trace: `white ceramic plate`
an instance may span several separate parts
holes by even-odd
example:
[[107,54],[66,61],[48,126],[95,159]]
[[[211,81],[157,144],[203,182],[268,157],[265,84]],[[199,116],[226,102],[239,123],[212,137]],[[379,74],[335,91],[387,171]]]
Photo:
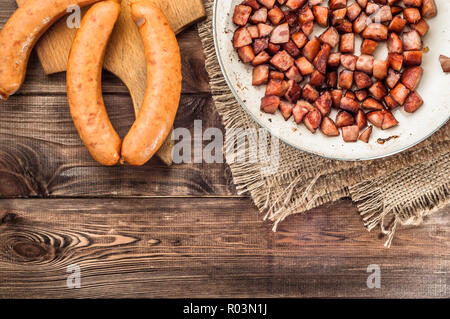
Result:
[[[367,160],[389,156],[405,150],[417,144],[430,136],[448,121],[450,114],[450,74],[443,73],[438,59],[440,54],[450,56],[450,0],[436,0],[439,12],[437,17],[427,20],[431,29],[424,39],[424,45],[430,49],[424,56],[422,66],[425,71],[417,90],[424,101],[424,105],[413,114],[408,114],[401,108],[397,108],[393,113],[400,123],[397,127],[384,131],[374,127],[370,142],[344,143],[341,137],[326,137],[319,132],[313,135],[308,131],[304,125],[297,126],[292,118],[286,122],[280,113],[270,115],[260,111],[260,101],[264,94],[265,87],[255,87],[251,86],[252,74],[252,67],[240,62],[237,54],[232,45],[232,39],[235,27],[232,21],[232,17],[235,5],[239,4],[242,0],[215,0],[213,22],[215,46],[220,65],[228,84],[239,103],[253,118],[256,122],[286,143],[300,150],[329,158],[341,160]],[[377,49],[375,56],[381,59],[386,58],[387,54],[385,46]],[[377,143],[377,138],[387,138],[395,135],[399,137],[382,144]],[[355,45],[356,50],[355,54],[359,56],[360,38]],[[324,30],[316,25],[314,34],[319,34]],[[330,116],[335,119],[335,112]]]

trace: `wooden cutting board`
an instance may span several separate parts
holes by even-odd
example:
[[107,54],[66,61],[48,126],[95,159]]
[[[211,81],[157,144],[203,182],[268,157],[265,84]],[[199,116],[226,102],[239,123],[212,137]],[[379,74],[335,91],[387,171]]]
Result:
[[[119,77],[127,87],[130,93],[136,116],[138,113],[145,93],[146,75],[146,64],[143,46],[138,29],[131,17],[130,10],[130,3],[134,0],[122,0],[122,10],[109,44],[104,63],[104,68]],[[51,74],[65,71],[67,67],[67,62],[72,42],[77,30],[67,28],[66,17],[55,24],[40,40],[36,47],[40,61],[46,74]],[[166,15],[174,30],[178,34],[189,26],[205,17],[206,13],[201,0],[152,0],[158,4]],[[172,165],[172,155],[173,141],[169,137],[156,155],[168,165]],[[19,6],[27,0],[16,0]]]

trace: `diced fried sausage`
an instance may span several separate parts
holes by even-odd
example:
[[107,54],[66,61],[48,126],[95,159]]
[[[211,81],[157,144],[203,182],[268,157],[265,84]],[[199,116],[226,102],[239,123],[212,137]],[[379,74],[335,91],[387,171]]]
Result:
[[304,123],[307,128],[314,134],[319,127],[322,121],[322,116],[319,110],[315,109],[314,109],[308,113],[304,119]]
[[365,109],[372,110],[382,110],[384,109],[383,104],[373,98],[370,97],[363,101],[364,102],[360,105]]
[[258,0],[259,4],[260,3],[264,6],[269,9],[272,9],[275,4],[275,1],[277,0]]
[[373,73],[373,69],[374,57],[369,55],[365,55],[363,54],[359,56],[356,64],[356,68],[358,71],[362,71],[368,74],[372,74]]
[[266,23],[268,15],[268,11],[267,8],[263,7],[256,11],[255,12],[251,17],[250,20],[251,23],[255,24],[262,23]]
[[340,52],[343,53],[352,53],[354,52],[354,48],[355,40],[354,33],[346,33],[341,36],[340,48]]
[[[305,116],[309,113],[310,109],[302,105],[302,102],[310,104],[308,102],[304,101],[298,101],[292,111],[294,117],[294,121],[298,124],[299,124],[304,120]],[[311,110],[313,108],[312,104],[311,106]]]
[[411,24],[410,27],[418,32],[420,35],[422,37],[426,35],[429,29],[429,25],[428,24],[425,20],[426,19],[421,19],[418,23],[414,24]]
[[399,81],[401,77],[400,73],[398,73],[391,69],[388,70],[388,75],[385,81],[387,86],[391,89],[395,87]]
[[404,57],[403,64],[406,66],[414,66],[421,65],[422,63],[423,52],[421,51],[404,51],[403,54],[403,59]]
[[301,74],[305,76],[310,74],[313,73],[314,69],[313,65],[304,57],[301,57],[295,61],[295,63],[298,69],[300,70]]
[[359,5],[361,8],[365,8],[367,6],[368,0],[356,0]]
[[310,36],[313,31],[314,27],[314,21],[309,21],[311,22],[306,23],[301,26],[301,29],[305,35]]
[[310,82],[311,86],[315,87],[319,87],[320,86],[324,83],[325,79],[325,75],[324,75],[317,70],[314,70],[312,74],[311,73]]
[[328,62],[328,66],[332,68],[337,68],[339,66],[341,57],[341,53],[337,52],[335,53],[331,53]]
[[402,54],[393,53],[389,53],[388,56],[388,60],[391,68],[395,70],[395,71],[399,71],[401,70],[403,65],[404,57]]
[[296,82],[301,82],[303,79],[303,77],[300,72],[296,66],[292,66],[286,73],[286,77],[291,80],[293,80]]
[[267,50],[271,55],[275,55],[276,53],[280,51],[281,47],[280,45],[277,45],[269,42],[269,44]]
[[314,6],[312,7],[313,11],[313,14],[315,18],[315,20],[319,25],[323,27],[327,27],[328,26],[328,22],[329,10],[327,7],[318,6]]
[[273,25],[278,25],[285,17],[284,13],[283,13],[279,7],[275,7],[268,11],[268,18]]
[[259,65],[253,69],[253,74],[252,85],[257,86],[267,83],[269,78],[269,66],[267,65]]
[[343,34],[348,33],[352,33],[353,31],[353,25],[351,22],[344,20],[344,21],[336,25],[335,27],[338,32]]
[[368,122],[369,122],[373,125],[379,128],[381,128],[383,124],[384,118],[384,111],[374,111],[372,112],[366,114],[366,115]]
[[310,102],[314,102],[318,99],[319,95],[318,91],[311,86],[310,84],[306,84],[303,89],[303,93],[302,94],[303,98]]
[[257,0],[245,0],[241,3],[244,5],[250,6],[251,7],[255,10],[257,10],[261,7],[259,3],[258,4]]
[[292,42],[293,41],[296,45],[299,49],[300,49],[304,47],[308,41],[308,39],[304,33],[300,31],[291,35]]
[[341,134],[340,133],[337,126],[336,125],[332,120],[332,119],[327,116],[323,118],[320,128],[321,131],[324,135],[332,137],[334,136],[338,136]]
[[371,23],[362,33],[362,37],[365,38],[374,40],[379,41],[383,41],[387,39],[388,35],[388,29],[385,25],[377,23]]
[[443,55],[440,55],[439,59],[443,72],[450,72],[450,58]]
[[379,10],[380,6],[378,4],[371,2],[369,2],[366,6],[365,10],[367,15],[371,15],[377,11]]
[[298,85],[296,81],[293,80],[289,80],[288,83],[288,88],[285,94],[285,98],[290,102],[292,103],[296,103],[299,99],[301,96],[302,91],[300,86]]
[[295,58],[299,56],[301,53],[301,52],[294,42],[292,40],[288,40],[290,41],[282,45],[283,49],[290,55]]
[[288,11],[286,12],[285,13],[285,17],[286,21],[291,28],[297,28],[299,24],[298,17],[296,13],[297,12],[292,11]]
[[401,105],[403,105],[404,104],[407,97],[410,92],[410,90],[405,86],[402,83],[398,83],[395,88],[390,91],[390,95],[395,101]]
[[347,0],[330,0],[329,2],[329,6],[331,10],[335,10],[345,8],[347,7]]
[[350,126],[355,124],[355,120],[353,116],[353,115],[348,112],[344,111],[339,111],[336,117],[336,123],[337,127],[341,128],[346,126]]
[[309,61],[313,62],[313,61],[320,49],[320,44],[321,46],[320,40],[316,37],[315,37],[309,41],[304,47],[302,52],[303,52],[304,57],[306,57]]
[[329,44],[332,48],[336,47],[336,46],[339,42],[339,34],[335,28],[333,27],[331,27],[322,33],[319,39],[324,43],[325,43]]
[[388,30],[392,32],[396,32],[396,33],[400,34],[406,25],[406,20],[401,17],[398,15],[399,16],[395,16],[389,25]]
[[407,51],[422,50],[422,40],[420,35],[417,31],[413,30],[408,32],[403,33],[403,49]]
[[268,38],[257,38],[259,39],[255,39],[253,43],[253,50],[256,55],[257,55],[261,52],[267,49],[269,44]]
[[421,0],[403,0],[404,5],[408,7],[419,7],[421,6],[423,1]]
[[368,95],[368,91],[364,89],[360,89],[362,90],[357,90],[355,93],[356,99],[360,102],[364,101],[367,97]]
[[279,80],[284,80],[285,78],[285,74],[283,72],[277,71],[270,71],[269,73],[269,77],[270,79]]
[[359,89],[364,89],[369,87],[372,85],[372,81],[371,77],[366,74],[366,73],[358,71],[357,71],[354,73],[354,77],[356,85],[358,88]]
[[387,107],[391,110],[399,106],[399,104],[389,95],[388,95],[384,97],[384,101]]
[[328,91],[324,91],[320,96],[315,102],[314,105],[321,113],[324,116],[328,115],[330,113],[332,105],[332,100],[331,95]]
[[388,41],[387,42],[388,52],[390,53],[394,53],[401,54],[403,51],[403,43],[397,33],[393,32],[392,31],[389,35]]
[[299,19],[299,23],[301,24],[305,24],[309,22],[313,22],[314,20],[314,15],[309,6],[304,6],[298,13]]
[[364,112],[365,111],[359,110],[355,117],[355,123],[358,127],[361,130],[367,126],[367,121],[366,116]]
[[266,63],[270,60],[270,56],[269,55],[266,51],[261,51],[254,59],[253,58],[252,65],[255,66]]
[[263,112],[273,114],[278,110],[280,102],[280,98],[277,96],[264,96],[261,101],[261,109]]
[[350,21],[354,21],[359,15],[361,12],[362,11],[360,6],[356,2],[347,7],[347,11],[346,15]]
[[423,105],[423,101],[422,99],[417,92],[415,92],[415,91],[411,93],[406,100],[404,106],[404,110],[409,113],[412,113],[416,111]]
[[370,138],[373,128],[374,127],[370,126],[364,130],[361,134],[359,138],[359,140],[363,141],[364,143],[368,143],[370,139]]
[[409,8],[405,8],[403,11],[404,18],[406,19],[407,23],[412,24],[414,24],[420,21],[421,17],[420,11],[416,8],[413,7]]
[[245,26],[248,22],[250,16],[252,12],[252,8],[248,6],[244,5],[237,5],[235,8],[233,18],[233,22],[237,25],[241,26]]
[[369,88],[369,92],[373,95],[372,96],[381,101],[387,94],[388,92],[386,88],[382,82],[381,81],[377,81]]
[[346,126],[342,128],[342,132],[343,140],[346,142],[357,142],[359,135],[359,128],[357,125],[354,125],[350,126]]
[[347,111],[354,113],[357,113],[360,108],[360,107],[359,103],[356,100],[343,96],[340,102],[340,108]]
[[259,31],[257,26],[255,25],[251,25],[247,27],[247,30],[252,38],[253,39],[257,39],[261,36],[259,36]]
[[398,125],[399,123],[391,112],[387,111],[382,111],[384,112],[384,116],[382,125],[382,129],[385,130],[386,130],[393,127]]
[[270,63],[278,69],[284,72],[290,69],[294,64],[294,58],[288,54],[285,50],[278,52],[275,56],[274,55],[270,61]]
[[287,0],[286,5],[288,7],[293,10],[296,10],[302,6],[306,3],[306,0]]
[[308,2],[309,6],[312,6],[321,4],[323,1],[324,0],[309,0]]
[[331,95],[333,104],[333,107],[338,108],[340,107],[340,103],[343,95],[343,91],[338,89],[336,89],[331,91]]
[[387,76],[389,66],[389,62],[388,61],[380,60],[374,60],[373,71],[373,76],[377,79],[381,80],[386,78]]
[[260,37],[265,37],[269,36],[272,32],[274,28],[275,27],[262,23],[261,23],[257,25]]
[[294,104],[284,100],[280,100],[279,108],[282,115],[286,121],[291,117],[293,109],[295,105]]
[[280,97],[284,96],[286,92],[289,87],[289,85],[287,81],[279,80],[275,80],[271,79],[268,83],[265,94],[266,96],[272,95]]
[[355,55],[341,55],[341,65],[345,68],[351,71],[355,71],[357,58]]
[[423,17],[428,19],[431,18],[435,17],[437,14],[437,8],[434,0],[423,0],[423,2],[421,12]]
[[387,22],[392,20],[392,14],[390,6],[385,6],[387,5],[383,6],[376,12],[370,17],[372,21],[378,23],[382,23]]
[[252,38],[250,34],[247,29],[248,28],[242,27],[238,29],[237,29],[235,33],[234,32],[233,43],[234,48],[240,48],[244,46],[251,45],[252,43]]
[[[402,11],[403,13],[403,8],[399,6],[391,6],[391,11],[393,16],[395,16],[401,13]],[[392,0],[387,0],[390,1],[394,1]],[[393,0],[395,1],[397,0]]]
[[423,68],[419,66],[413,66],[415,67],[410,67],[406,69],[402,75],[401,80],[402,82],[409,90],[414,91],[419,83],[422,75],[423,73]]
[[271,43],[278,44],[286,43],[289,41],[290,35],[290,31],[289,26],[287,23],[283,23],[274,28],[271,34],[270,41]]
[[243,63],[250,63],[254,60],[255,56],[252,46],[246,46],[238,49],[238,54],[240,58]]
[[361,47],[361,54],[369,55],[373,55],[378,45],[378,42],[373,40],[368,39],[364,39],[362,42]]
[[351,88],[353,84],[353,72],[349,70],[344,70],[340,72],[339,77],[339,86],[344,89],[351,89]]
[[326,43],[322,45],[322,47],[314,59],[313,64],[314,66],[320,73],[325,74],[330,53],[331,53],[331,46]]
[[327,82],[327,86],[330,88],[336,88],[338,83],[338,75],[337,70],[335,70],[327,73],[326,78]]
[[359,34],[363,32],[367,26],[368,24],[368,18],[367,16],[363,11],[359,16],[353,23],[353,31],[357,34]]
[[331,16],[331,24],[334,26],[338,25],[344,22],[345,20],[347,9],[345,8],[341,8],[343,9],[340,9],[332,11]]
[[356,96],[354,92],[350,90],[347,90],[345,94],[345,97],[355,100],[356,100]]

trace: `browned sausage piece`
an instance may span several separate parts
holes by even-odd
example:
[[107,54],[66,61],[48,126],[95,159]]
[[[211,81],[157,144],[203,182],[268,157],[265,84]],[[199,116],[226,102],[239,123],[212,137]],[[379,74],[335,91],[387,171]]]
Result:
[[294,104],[290,102],[282,100],[280,100],[280,103],[279,108],[281,113],[286,121],[291,117],[294,106]]
[[410,7],[412,8],[405,8],[403,11],[404,18],[406,19],[407,23],[412,24],[414,24],[421,20],[421,16],[420,11],[416,8]]
[[406,100],[404,106],[404,110],[409,113],[412,113],[416,111],[423,105],[423,101],[419,94],[415,91],[411,93]]
[[341,65],[345,68],[351,71],[355,71],[356,67],[357,57],[354,55],[341,55]]
[[358,71],[362,71],[368,74],[372,74],[373,73],[373,69],[374,57],[369,55],[365,55],[363,54],[359,56],[356,64],[356,68]]
[[315,108],[313,110],[308,113],[304,119],[304,123],[307,128],[314,134],[316,132],[317,128],[319,128],[322,121],[322,116],[319,110]]
[[73,43],[68,61],[67,78],[67,91],[70,110],[75,126],[80,136],[93,158],[104,166],[111,166],[116,164],[120,161],[121,140],[111,124],[103,102],[101,83],[103,60],[109,39],[120,12],[120,4],[113,1],[104,1],[92,6],[83,19]]
[[373,75],[376,79],[381,80],[382,80],[386,78],[388,73],[389,63],[388,61],[380,60],[374,60],[373,71]]
[[233,45],[236,49],[244,46],[251,45],[253,40],[252,39],[251,35],[248,31],[246,27],[241,27],[235,31],[233,38]]
[[323,118],[320,128],[321,131],[324,135],[332,137],[334,136],[338,136],[341,134],[340,133],[337,126],[336,125],[332,120],[332,119],[327,116]]
[[138,26],[142,38],[147,64],[147,81],[143,104],[135,122],[125,138],[122,147],[122,159],[133,166],[139,166],[144,164],[153,157],[166,139],[172,129],[181,96],[181,84],[182,78],[180,49],[175,34],[161,9],[154,2],[147,0],[139,0],[131,4],[131,15]]
[[310,74],[313,73],[314,69],[314,67],[305,57],[301,57],[295,61],[295,63],[298,69],[300,70],[301,74],[305,76]]
[[277,25],[284,19],[284,14],[279,7],[273,7],[268,13],[268,17],[272,24]]
[[351,89],[353,82],[354,72],[349,70],[342,70],[340,74],[339,75],[339,86],[344,89]]
[[328,22],[329,10],[327,7],[317,6],[313,6],[313,12],[315,19],[315,20],[319,25],[323,27],[327,27],[328,26]]
[[[250,21],[252,23],[257,25],[259,23],[266,23],[268,15],[268,11],[267,8],[263,7],[255,11],[255,13],[251,16]],[[242,25],[245,26],[245,24]]]
[[342,128],[340,127],[350,126],[355,124],[355,119],[353,116],[353,115],[346,111],[339,111],[336,117],[336,123],[337,127]]
[[367,15],[364,12],[359,15],[359,16],[353,23],[353,31],[357,34],[359,34],[363,32],[367,26],[368,24],[368,19]]
[[388,35],[388,29],[385,25],[377,23],[371,23],[362,33],[362,37],[378,41],[383,41],[387,39]]
[[361,47],[361,53],[367,55],[373,55],[378,45],[378,42],[373,40],[368,39],[364,39],[362,42]]
[[279,52],[270,60],[271,64],[281,71],[285,72],[286,71],[290,69],[294,64],[294,58],[290,55],[284,50]]
[[423,52],[421,51],[404,51],[403,54],[403,62],[405,66],[417,66],[422,64]]
[[257,86],[262,85],[267,83],[269,78],[269,66],[267,65],[259,65],[253,69],[253,72],[252,85]]
[[422,40],[420,34],[415,30],[411,30],[411,31],[403,33],[403,46],[404,50],[409,51],[422,50]]
[[303,98],[312,103],[313,102],[314,102],[319,98],[319,94],[317,90],[313,88],[310,84],[306,84],[303,89],[303,93],[302,94]]
[[331,52],[331,46],[326,43],[322,45],[322,47],[314,59],[313,64],[315,67],[320,73],[325,74],[329,57]]
[[361,130],[367,126],[367,121],[366,116],[364,112],[365,111],[359,110],[355,117],[355,122],[356,124],[359,128]]
[[364,89],[370,87],[372,84],[373,83],[371,77],[366,74],[366,73],[358,71],[357,70],[354,74],[354,77],[356,85],[358,88],[359,89]]
[[402,17],[398,15],[399,16],[395,16],[389,25],[388,29],[392,32],[396,32],[396,33],[400,34],[406,25],[406,20],[402,18]]
[[368,143],[372,132],[373,128],[374,127],[370,126],[364,130],[361,134],[359,138],[359,140],[363,141],[364,143]]
[[439,60],[442,68],[444,72],[450,72],[450,58],[447,57],[443,55],[440,55]]
[[399,81],[401,77],[401,74],[396,72],[392,69],[389,69],[388,71],[388,75],[385,81],[388,87],[391,89],[395,87]]
[[280,98],[277,96],[264,96],[261,101],[261,110],[266,113],[273,114],[278,110],[280,103]]
[[401,83],[398,83],[396,87],[390,91],[390,94],[393,99],[398,103],[401,105],[403,105],[406,99],[410,92],[410,90],[405,86]]
[[329,6],[331,10],[333,10],[342,9],[347,7],[347,0],[330,0],[329,2]]
[[34,46],[40,37],[46,32],[49,27],[67,13],[67,8],[71,5],[87,6],[100,0],[40,0],[38,1],[27,1],[20,7],[16,10],[6,23],[0,33],[0,98],[5,100],[20,88],[24,80],[29,57]]
[[343,140],[348,143],[349,142],[357,142],[359,135],[359,128],[357,125],[353,125],[351,126],[346,126],[342,128],[342,132]]
[[366,114],[367,118],[367,119],[370,123],[379,128],[382,128],[383,123],[384,119],[384,112],[382,111],[374,111]]
[[[252,12],[252,8],[248,6],[244,5],[237,5],[234,10],[233,21],[236,25],[243,26],[247,24],[249,19]],[[261,21],[264,22],[266,21]]]
[[419,66],[414,66],[416,67],[411,67],[406,69],[402,75],[401,80],[402,82],[409,90],[414,91],[419,83],[422,75],[423,73],[423,68]]
[[389,37],[387,42],[388,52],[390,53],[394,53],[401,54],[403,51],[403,43],[401,39],[397,33],[393,32],[392,31],[389,35]]
[[323,43],[327,43],[328,44],[333,48],[339,43],[339,34],[335,28],[334,27],[330,27],[326,31],[325,30],[319,38]]
[[399,123],[391,112],[387,111],[382,111],[384,112],[384,116],[382,125],[382,129],[385,130],[393,127],[398,125]]
[[269,9],[272,9],[275,4],[275,1],[277,0],[258,0],[259,4],[260,3],[264,6]]
[[320,96],[315,102],[314,105],[321,113],[324,116],[328,115],[330,113],[332,105],[332,100],[331,95],[328,91],[324,91]]
[[272,34],[271,32],[270,42],[275,44],[279,44],[286,43],[289,41],[290,37],[290,32],[289,25],[286,23],[282,23],[284,24],[279,25],[273,29]]
[[423,17],[428,19],[431,18],[435,17],[437,14],[437,8],[434,0],[423,0],[423,2],[421,12]]
[[355,38],[354,33],[346,33],[342,35],[341,34],[340,52],[343,53],[353,53],[354,51]]
[[340,103],[340,108],[347,111],[354,113],[356,113],[359,111],[360,107],[359,103],[356,100],[343,96]]
[[360,6],[356,2],[347,7],[347,11],[346,15],[350,21],[354,21],[360,14],[362,10]]
[[309,41],[304,47],[302,53],[303,51],[303,55],[310,61],[313,62],[313,61],[320,49],[321,45],[320,40],[316,37],[315,37]]

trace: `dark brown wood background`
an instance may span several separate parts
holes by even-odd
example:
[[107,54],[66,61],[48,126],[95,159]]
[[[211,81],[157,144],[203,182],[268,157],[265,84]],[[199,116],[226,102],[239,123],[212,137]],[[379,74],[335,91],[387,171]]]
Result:
[[[188,164],[166,167],[156,158],[142,168],[119,167],[111,168],[102,167],[92,160],[76,133],[67,106],[64,74],[45,76],[34,53],[25,83],[20,92],[7,101],[0,104],[0,298],[72,297],[450,297],[450,215],[448,206],[427,219],[422,227],[399,230],[391,250],[383,247],[384,239],[376,232],[368,233],[363,226],[354,203],[345,199],[287,219],[276,234],[271,232],[271,223],[264,222],[248,196],[238,196],[224,164]],[[193,128],[194,119],[203,120],[203,127],[221,127],[220,119],[213,108],[200,40],[194,27],[179,36],[183,57],[183,96],[175,127]],[[134,120],[131,101],[123,84],[105,71],[103,86],[108,111],[117,130],[124,136]],[[77,263],[81,268],[81,289],[66,288],[67,266]],[[370,263],[381,266],[382,289],[368,289],[366,283]],[[0,0],[0,27],[16,8],[14,0]]]

